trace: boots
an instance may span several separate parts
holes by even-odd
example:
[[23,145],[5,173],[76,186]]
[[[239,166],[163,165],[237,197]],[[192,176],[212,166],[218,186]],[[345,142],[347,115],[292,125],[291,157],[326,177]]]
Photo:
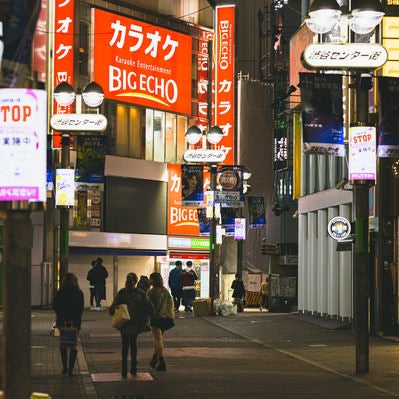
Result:
[[127,360],[122,360],[121,365],[121,374],[122,378],[126,379],[127,377]]
[[157,366],[156,369],[158,371],[166,371],[166,365],[163,357],[159,357],[159,361]]
[[68,371],[67,362],[67,349],[65,348],[60,348],[60,351],[62,363],[62,374],[65,375],[66,375]]
[[77,350],[73,349],[71,349],[70,352],[69,361],[68,376],[71,377],[73,376],[73,370],[75,363],[77,355]]
[[155,368],[157,363],[158,358],[156,354],[153,354],[153,356],[150,362],[150,366],[151,368]]

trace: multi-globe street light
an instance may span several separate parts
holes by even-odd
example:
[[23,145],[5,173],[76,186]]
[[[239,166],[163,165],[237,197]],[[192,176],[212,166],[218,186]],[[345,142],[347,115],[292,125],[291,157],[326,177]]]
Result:
[[203,131],[197,126],[190,126],[185,135],[187,143],[193,146],[198,145],[202,139],[202,146],[199,148],[188,149],[184,154],[184,158],[187,162],[204,164],[209,165],[210,171],[210,191],[211,195],[210,224],[210,236],[209,259],[209,292],[212,305],[214,299],[218,298],[219,294],[218,274],[216,268],[216,251],[217,247],[216,226],[217,224],[215,204],[215,193],[217,186],[217,164],[221,162],[225,159],[225,152],[221,150],[207,148],[207,142],[215,146],[220,142],[223,137],[223,132],[221,128],[217,126],[213,126],[207,131]]
[[[56,205],[60,210],[59,254],[59,271],[58,275],[60,280],[68,272],[69,262],[69,208],[73,206],[74,198],[74,173],[70,173],[71,169],[70,160],[70,138],[71,132],[75,132],[75,134],[106,130],[107,120],[105,116],[98,113],[98,108],[102,103],[104,99],[104,91],[96,82],[90,82],[84,87],[82,91],[78,90],[75,92],[74,88],[66,82],[62,82],[55,87],[53,94],[54,100],[62,107],[70,107],[75,101],[75,113],[62,113],[53,115],[50,122],[51,126],[54,130],[62,132],[61,145],[61,168],[56,171],[58,179],[62,180],[58,187],[56,185],[56,193],[62,192],[62,201],[57,201],[57,194],[56,196]],[[82,113],[82,99],[87,107],[96,109],[97,113]],[[70,190],[65,190],[68,186]]]
[[[354,188],[354,215],[356,227],[354,251],[355,266],[354,271],[354,291],[355,297],[354,316],[356,339],[356,373],[364,373],[369,371],[369,343],[368,320],[369,272],[370,268],[369,259],[369,227],[368,223],[369,211],[369,187],[374,184],[374,180],[353,180]],[[354,34],[355,41],[361,35],[370,35],[380,23],[384,15],[381,3],[377,0],[356,0],[352,2],[350,8],[341,7],[335,0],[314,0],[308,11],[309,18],[304,21],[312,32],[321,35],[330,32],[340,23],[342,27],[340,34],[339,45],[343,51],[349,50],[349,46],[354,46],[348,39],[349,35],[348,27]],[[356,122],[352,125],[368,128],[368,92],[372,87],[371,75],[365,73],[375,69],[385,62],[386,53],[385,48],[378,48],[379,59],[377,63],[346,66],[344,65],[338,69],[346,69],[353,73],[352,77],[356,91]],[[334,66],[326,64],[326,69],[333,70]]]

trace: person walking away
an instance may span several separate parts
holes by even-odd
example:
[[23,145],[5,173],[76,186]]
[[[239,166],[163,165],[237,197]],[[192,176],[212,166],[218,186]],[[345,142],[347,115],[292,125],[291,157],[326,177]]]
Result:
[[[95,306],[95,290],[94,281],[91,276],[90,269],[87,275],[87,279],[89,282],[90,301],[90,310],[94,310]],[[96,262],[94,259],[91,263],[92,268],[94,268],[96,264]]]
[[130,348],[131,366],[130,371],[131,375],[136,375],[137,371],[137,336],[141,333],[149,330],[148,325],[151,316],[153,312],[153,308],[151,303],[143,290],[136,288],[138,278],[135,273],[129,273],[126,278],[125,287],[118,291],[109,310],[110,315],[114,314],[116,305],[127,304],[130,320],[123,325],[120,329],[121,339],[121,375],[125,380],[127,377],[129,348]]
[[182,270],[182,263],[179,259],[175,263],[175,267],[170,271],[168,279],[168,283],[172,296],[174,304],[174,308],[175,312],[179,312],[182,296],[182,289],[183,285],[180,277]]
[[[80,331],[84,306],[84,295],[79,287],[77,277],[72,273],[66,273],[62,280],[60,288],[55,294],[53,302],[53,307],[56,314],[56,326],[60,328],[71,322],[73,327]],[[73,376],[73,371],[77,355],[76,347],[74,348],[70,348],[69,359],[69,365],[68,362],[68,350],[64,347],[60,347],[60,351],[62,363],[62,374],[71,377]]]
[[198,278],[197,274],[192,268],[192,262],[187,260],[186,268],[182,271],[180,275],[183,287],[182,288],[183,292],[182,297],[183,295],[183,304],[185,307],[185,312],[192,312],[192,304],[195,298],[195,282]]
[[234,279],[230,288],[234,290],[232,295],[233,299],[233,303],[237,305],[237,311],[239,312],[243,312],[243,303],[245,299],[245,289],[244,284],[241,278],[241,275],[237,273],[236,275],[235,273],[235,281]]
[[172,298],[168,290],[164,286],[162,277],[160,273],[155,272],[150,275],[151,287],[147,293],[147,295],[153,306],[154,312],[151,321],[151,327],[154,343],[154,353],[149,365],[159,371],[166,371],[166,364],[164,358],[164,345],[163,341],[164,329],[157,321],[167,318],[174,319],[174,306]]
[[269,279],[268,275],[262,283],[261,282],[260,290],[260,294],[262,298],[261,301],[260,310],[261,312],[264,307],[266,311],[269,307],[268,299],[269,297]]
[[149,279],[147,276],[143,275],[141,275],[139,280],[137,284],[137,288],[141,289],[146,293],[150,287],[150,284]]
[[87,278],[88,280],[93,282],[95,291],[95,297],[96,305],[94,310],[101,311],[101,300],[106,298],[106,279],[108,276],[108,272],[103,263],[103,259],[99,257],[96,260],[95,265],[89,272]]

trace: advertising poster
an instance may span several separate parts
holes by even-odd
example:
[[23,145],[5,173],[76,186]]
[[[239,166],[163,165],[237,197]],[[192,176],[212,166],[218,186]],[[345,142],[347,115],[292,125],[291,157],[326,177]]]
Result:
[[345,156],[343,118],[342,87],[342,75],[326,74],[300,73],[300,81],[302,112],[303,148],[304,153],[313,154]]
[[75,190],[74,173],[75,175],[74,169],[56,169],[56,194],[55,196],[56,206],[63,206],[70,207],[74,206],[74,198]]
[[247,197],[248,202],[249,222],[249,228],[254,229],[263,228],[266,223],[265,211],[264,198],[262,197]]
[[0,175],[0,201],[46,201],[46,181],[47,129],[47,94],[45,90],[23,89],[0,89],[0,106],[2,123],[0,125],[0,162],[2,166],[2,171]]
[[183,34],[138,20],[97,9],[93,9],[93,41],[94,79],[104,90],[105,97],[110,100],[121,101],[188,115],[191,113],[191,83],[192,61],[192,38],[188,35]]
[[381,115],[379,128],[378,129],[378,157],[385,158],[395,158],[399,157],[399,78],[379,77],[378,82],[379,82],[380,108]]
[[203,179],[203,165],[190,165],[182,164],[181,167],[181,175],[182,183],[181,187],[182,201],[182,205],[187,206],[195,206],[197,207],[203,205],[204,200]]
[[90,183],[98,185],[99,183],[104,184],[104,173],[105,155],[104,136],[98,135],[93,135],[87,136],[83,136],[77,136],[77,151],[76,168],[75,179],[77,183]]

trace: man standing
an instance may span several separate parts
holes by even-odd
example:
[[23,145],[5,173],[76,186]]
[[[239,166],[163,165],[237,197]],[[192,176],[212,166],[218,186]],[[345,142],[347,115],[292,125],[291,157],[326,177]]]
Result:
[[175,263],[175,267],[170,271],[168,281],[169,288],[170,288],[174,304],[174,308],[177,313],[179,310],[180,305],[182,296],[182,286],[183,288],[182,282],[180,277],[182,272],[182,263],[179,259]]
[[103,259],[99,257],[96,259],[96,263],[94,267],[90,270],[88,274],[87,279],[93,283],[95,292],[95,296],[96,306],[94,310],[101,311],[101,300],[106,298],[106,279],[108,276],[107,270],[103,264]]
[[95,289],[94,282],[92,279],[91,270],[96,266],[96,262],[94,259],[91,263],[92,269],[90,269],[87,275],[87,280],[89,281],[90,297],[90,309],[93,310],[95,309],[94,303],[95,299]]
[[183,304],[185,307],[185,312],[192,312],[192,303],[195,298],[195,282],[198,278],[197,274],[192,268],[192,262],[188,260],[186,264],[187,268],[182,271],[180,276],[183,286]]

